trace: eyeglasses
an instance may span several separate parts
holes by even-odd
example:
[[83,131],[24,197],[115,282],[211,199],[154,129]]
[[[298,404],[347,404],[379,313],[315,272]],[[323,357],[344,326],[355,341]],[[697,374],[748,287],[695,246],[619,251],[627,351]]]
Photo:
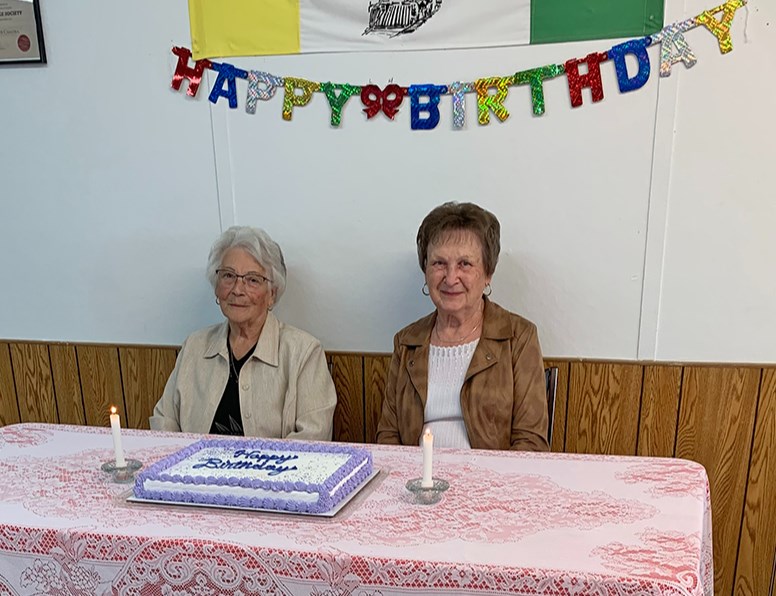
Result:
[[251,290],[258,290],[267,282],[271,282],[270,279],[257,273],[248,273],[241,276],[232,270],[224,269],[218,269],[216,272],[219,285],[226,289],[230,289],[235,286],[238,279],[242,279],[247,288]]

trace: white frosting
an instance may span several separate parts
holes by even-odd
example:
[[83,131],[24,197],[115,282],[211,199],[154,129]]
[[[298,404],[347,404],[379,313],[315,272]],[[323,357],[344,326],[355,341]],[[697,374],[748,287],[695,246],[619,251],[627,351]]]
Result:
[[[307,452],[258,449],[240,449],[217,447],[206,447],[161,472],[165,475],[200,478],[229,478],[260,480],[281,484],[289,482],[303,482],[314,487],[319,487],[348,461],[351,455],[346,453]],[[146,478],[143,482],[143,489],[150,491],[177,491],[197,494],[236,497],[285,499],[305,503],[313,503],[318,500],[320,491],[308,492],[295,490],[284,492],[256,488],[198,483],[188,483]],[[369,461],[365,458],[328,493],[332,495],[365,466]]]
[[[303,482],[311,484],[321,484],[347,462],[350,455],[345,453],[294,452],[275,450],[240,449],[217,447],[205,447],[189,457],[165,470],[164,474],[187,476],[211,476],[217,478],[244,478],[283,482]],[[203,467],[209,461],[214,465],[233,463],[238,465],[247,464],[255,466],[266,466],[266,469],[247,468],[243,469]],[[289,468],[284,471],[279,471],[275,468]]]

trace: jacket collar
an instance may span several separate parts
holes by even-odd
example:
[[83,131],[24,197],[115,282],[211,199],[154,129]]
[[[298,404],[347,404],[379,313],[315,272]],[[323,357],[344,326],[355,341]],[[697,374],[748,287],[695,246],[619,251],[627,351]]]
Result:
[[[261,332],[256,348],[251,356],[277,368],[279,364],[279,341],[280,323],[272,312],[268,312],[267,317]],[[229,330],[228,320],[217,327],[206,347],[204,358],[210,358],[219,355],[228,360],[227,338]]]
[[[488,299],[484,297],[483,323],[482,334],[466,374],[465,380],[497,363],[498,341],[511,338],[511,322],[510,313]],[[406,365],[409,377],[415,389],[419,396],[424,408],[427,400],[428,360],[431,333],[438,313],[434,312],[406,328],[400,335],[399,343],[415,349]]]
[[[484,297],[483,324],[481,338],[500,340],[511,338],[511,320],[509,312]],[[429,345],[431,333],[436,321],[438,313],[434,312],[407,327],[399,339],[400,344],[411,346]]]

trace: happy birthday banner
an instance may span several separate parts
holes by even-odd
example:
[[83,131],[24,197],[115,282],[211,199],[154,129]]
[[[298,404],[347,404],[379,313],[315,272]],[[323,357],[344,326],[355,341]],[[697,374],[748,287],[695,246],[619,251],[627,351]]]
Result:
[[[190,66],[191,52],[188,48],[174,47],[171,51],[179,58],[171,84],[173,89],[179,90],[184,79],[188,80],[187,95],[196,97],[205,68],[218,73],[208,100],[215,104],[224,97],[232,110],[238,108],[236,79],[246,79],[248,83],[245,109],[248,114],[255,114],[258,102],[271,100],[279,89],[283,89],[282,118],[290,122],[294,109],[308,105],[315,92],[324,94],[330,106],[332,127],[340,127],[344,107],[352,96],[359,95],[368,120],[382,111],[392,121],[405,98],[409,96],[412,130],[433,130],[440,121],[439,102],[442,95],[452,95],[453,129],[462,129],[466,123],[465,94],[476,93],[478,123],[488,125],[492,114],[501,122],[510,116],[504,104],[511,87],[525,85],[530,87],[533,114],[540,117],[546,111],[542,81],[566,74],[572,108],[583,104],[582,88],[590,87],[593,103],[604,99],[600,64],[613,59],[620,93],[641,89],[652,74],[647,47],[660,44],[659,77],[670,77],[672,65],[682,62],[688,69],[696,64],[697,58],[683,34],[701,25],[716,37],[722,55],[733,50],[730,30],[737,10],[745,5],[748,0],[729,0],[723,4],[689,19],[668,25],[654,35],[631,40],[614,46],[607,51],[590,53],[586,57],[569,59],[563,64],[552,64],[521,71],[512,75],[481,78],[471,82],[458,81],[446,84],[413,84],[408,87],[392,83],[382,88],[375,84],[357,85],[346,83],[318,82],[292,77],[280,77],[267,72],[241,69],[230,64],[201,59]],[[629,54],[637,59],[638,69],[632,76],[628,73],[626,58]],[[579,64],[586,64],[587,72],[580,75]]]

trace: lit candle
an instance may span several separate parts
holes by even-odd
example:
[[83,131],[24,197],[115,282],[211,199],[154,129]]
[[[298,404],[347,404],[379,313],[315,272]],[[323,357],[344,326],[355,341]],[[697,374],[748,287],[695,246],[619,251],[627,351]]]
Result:
[[426,428],[422,438],[423,462],[423,473],[421,485],[422,488],[432,488],[433,486],[432,470],[433,466],[433,435],[430,428]]
[[124,456],[121,439],[120,422],[116,407],[112,406],[110,410],[110,421],[113,439],[115,458],[115,463],[116,467],[121,468],[126,467],[126,462]]

